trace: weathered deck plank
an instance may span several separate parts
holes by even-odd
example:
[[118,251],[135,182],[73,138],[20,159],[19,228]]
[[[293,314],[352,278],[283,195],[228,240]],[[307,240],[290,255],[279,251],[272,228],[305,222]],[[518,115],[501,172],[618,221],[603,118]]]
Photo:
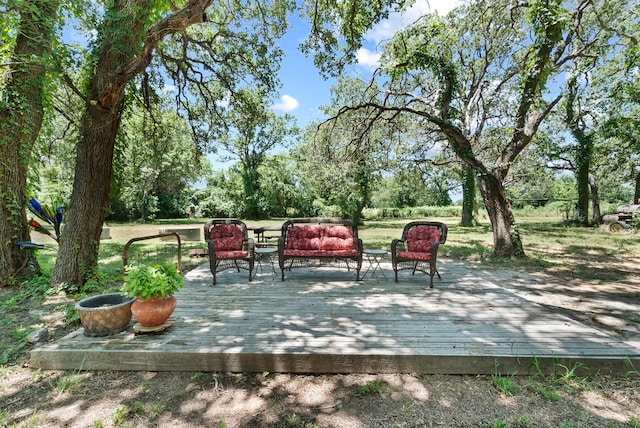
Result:
[[503,372],[531,372],[533,360],[542,365],[583,363],[592,370],[608,373],[623,373],[629,370],[628,360],[639,366],[640,350],[631,343],[576,321],[551,308],[530,301],[499,286],[502,281],[528,281],[522,274],[507,275],[475,270],[451,262],[441,267],[442,279],[430,290],[424,275],[414,277],[404,271],[399,284],[374,278],[356,282],[353,273],[343,269],[292,270],[284,283],[266,269],[248,284],[244,274],[223,273],[216,286],[211,286],[211,276],[205,265],[188,274],[186,286],[177,295],[176,324],[161,334],[135,335],[130,331],[105,338],[85,338],[81,329],[63,339],[31,351],[31,367],[47,369],[217,371],[317,373],[345,373],[398,372],[480,374]]

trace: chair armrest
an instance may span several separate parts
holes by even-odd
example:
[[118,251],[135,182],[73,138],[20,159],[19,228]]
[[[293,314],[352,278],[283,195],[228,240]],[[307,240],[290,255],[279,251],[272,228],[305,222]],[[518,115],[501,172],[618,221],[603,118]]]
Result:
[[437,241],[431,244],[431,259],[434,260],[436,259],[440,243],[441,242]]
[[255,242],[253,238],[245,238],[247,239],[243,239],[243,247],[245,242],[246,244],[246,248],[250,255],[255,253]]
[[398,246],[401,246],[401,249],[403,249],[405,244],[405,240],[399,239],[393,239],[391,245],[391,249],[392,257],[396,257],[394,256],[396,255],[398,250]]

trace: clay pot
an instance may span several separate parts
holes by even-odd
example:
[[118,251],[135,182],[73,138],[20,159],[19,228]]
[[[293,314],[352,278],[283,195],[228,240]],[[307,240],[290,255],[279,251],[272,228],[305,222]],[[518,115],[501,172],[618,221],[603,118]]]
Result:
[[176,299],[173,295],[162,298],[154,298],[147,300],[136,299],[132,305],[131,310],[137,322],[146,327],[152,327],[162,325],[172,314],[176,306]]
[[79,315],[81,323],[84,328],[84,335],[91,337],[112,335],[120,332],[124,330],[128,327],[132,317],[131,306],[135,299],[118,293],[111,293],[86,298],[76,303],[75,307]]

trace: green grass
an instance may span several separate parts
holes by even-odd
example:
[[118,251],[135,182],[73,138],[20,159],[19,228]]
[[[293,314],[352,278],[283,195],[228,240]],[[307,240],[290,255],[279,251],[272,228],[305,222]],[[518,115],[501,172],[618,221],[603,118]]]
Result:
[[59,392],[63,392],[68,391],[74,388],[80,384],[82,380],[80,376],[76,373],[72,373],[62,377],[57,380],[56,384],[56,388]]
[[358,387],[356,391],[356,396],[378,395],[383,393],[385,388],[384,383],[380,380],[376,379],[368,382],[364,385]]
[[517,389],[519,385],[514,381],[515,374],[505,376],[497,373],[492,375],[489,385],[493,387],[499,391],[504,395],[508,396],[512,396]]

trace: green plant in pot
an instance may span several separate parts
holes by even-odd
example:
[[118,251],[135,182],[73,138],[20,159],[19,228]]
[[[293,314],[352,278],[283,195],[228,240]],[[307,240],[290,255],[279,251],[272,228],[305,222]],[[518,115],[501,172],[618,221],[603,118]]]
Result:
[[173,264],[167,263],[158,265],[135,265],[127,267],[125,281],[121,288],[122,293],[136,298],[131,307],[131,311],[136,320],[143,326],[150,327],[162,325],[172,314],[176,306],[176,300],[173,294],[184,285],[184,280]]

